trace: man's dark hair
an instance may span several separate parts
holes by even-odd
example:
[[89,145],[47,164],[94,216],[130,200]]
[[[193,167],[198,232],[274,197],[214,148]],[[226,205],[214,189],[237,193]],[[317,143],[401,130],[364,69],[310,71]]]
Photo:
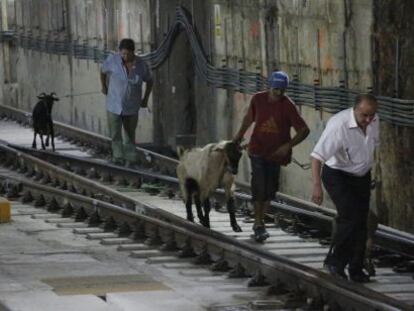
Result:
[[126,49],[130,51],[135,51],[135,44],[133,40],[129,38],[125,38],[121,40],[119,44],[119,50]]
[[362,94],[360,94],[356,96],[354,104],[354,108],[355,107],[360,103],[363,101],[367,101],[375,103],[377,103],[377,99],[374,95],[366,93]]

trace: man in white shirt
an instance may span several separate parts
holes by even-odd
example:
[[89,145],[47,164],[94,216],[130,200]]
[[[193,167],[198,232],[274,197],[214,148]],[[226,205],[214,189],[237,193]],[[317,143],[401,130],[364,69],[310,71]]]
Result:
[[344,269],[347,265],[350,279],[357,282],[369,282],[369,277],[363,271],[363,263],[367,234],[367,217],[369,208],[371,179],[370,170],[374,162],[374,151],[379,142],[379,120],[377,114],[378,103],[375,97],[369,94],[357,95],[354,107],[347,109],[336,114],[329,120],[325,129],[311,154],[313,185],[312,201],[319,205],[323,202],[323,194],[321,180],[337,209],[336,228],[333,240],[333,252],[327,256],[325,262],[326,266],[331,274],[347,279]]

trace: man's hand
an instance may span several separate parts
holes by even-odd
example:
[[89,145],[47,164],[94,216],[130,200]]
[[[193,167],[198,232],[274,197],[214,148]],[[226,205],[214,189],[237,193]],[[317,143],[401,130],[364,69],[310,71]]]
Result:
[[232,142],[238,145],[240,145],[243,140],[243,137],[235,136],[232,140]]
[[321,184],[316,184],[313,186],[312,199],[311,197],[312,202],[313,202],[318,205],[321,205],[323,201],[323,192]]
[[143,108],[147,108],[148,106],[148,100],[149,99],[145,98],[141,101],[140,107]]
[[105,96],[107,95],[108,91],[108,86],[107,75],[101,71],[100,73],[101,91]]
[[286,143],[282,145],[274,152],[273,152],[270,158],[273,159],[282,159],[286,157],[287,157],[290,152],[292,148],[290,144],[291,143]]

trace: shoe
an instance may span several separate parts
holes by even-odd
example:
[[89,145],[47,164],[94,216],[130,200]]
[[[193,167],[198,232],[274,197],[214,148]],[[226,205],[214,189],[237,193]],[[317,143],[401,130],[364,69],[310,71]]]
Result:
[[335,265],[327,263],[324,264],[325,269],[329,272],[329,274],[335,277],[341,278],[347,280],[348,280],[348,278],[344,271],[344,269],[340,269],[335,266]]
[[256,241],[257,242],[262,242],[266,240],[269,236],[269,235],[266,230],[264,226],[258,226],[253,228],[254,232],[254,238]]
[[269,238],[270,236],[266,229],[265,224],[263,221],[259,224],[261,225],[255,225],[253,226],[253,230],[255,230],[255,228],[259,228],[259,227],[262,229],[258,229],[262,232],[261,233],[265,239]]
[[370,280],[369,275],[365,274],[361,269],[361,271],[353,272],[349,272],[350,281],[351,279],[353,282],[362,283],[366,283],[370,282]]
[[[376,275],[376,271],[375,266],[371,258],[366,258],[364,264],[364,268],[368,273],[369,277],[374,276]],[[397,271],[394,269],[395,272],[400,272],[398,271]]]
[[269,238],[270,236],[265,227],[264,225],[263,228],[263,235],[265,239]]

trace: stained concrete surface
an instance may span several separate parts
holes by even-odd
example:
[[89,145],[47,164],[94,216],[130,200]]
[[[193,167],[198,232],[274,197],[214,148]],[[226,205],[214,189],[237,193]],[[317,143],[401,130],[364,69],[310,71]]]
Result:
[[[166,256],[139,259],[130,257],[128,252],[119,252],[116,245],[110,246],[102,245],[99,240],[87,240],[85,236],[72,233],[72,229],[59,228],[54,224],[47,223],[44,219],[33,219],[31,214],[45,211],[15,201],[12,205],[12,223],[0,225],[0,310],[24,311],[89,310],[152,310],[205,310],[212,306],[245,304],[252,300],[262,298],[266,289],[249,289],[245,286],[246,280],[231,280],[194,265],[185,260],[176,258],[171,263]],[[123,277],[123,289],[110,290],[120,284]],[[66,284],[71,290],[59,292]],[[100,291],[94,291],[93,286],[100,286]],[[187,273],[194,270],[198,273]],[[103,281],[99,285],[99,277]],[[73,293],[86,293],[82,295]]]

